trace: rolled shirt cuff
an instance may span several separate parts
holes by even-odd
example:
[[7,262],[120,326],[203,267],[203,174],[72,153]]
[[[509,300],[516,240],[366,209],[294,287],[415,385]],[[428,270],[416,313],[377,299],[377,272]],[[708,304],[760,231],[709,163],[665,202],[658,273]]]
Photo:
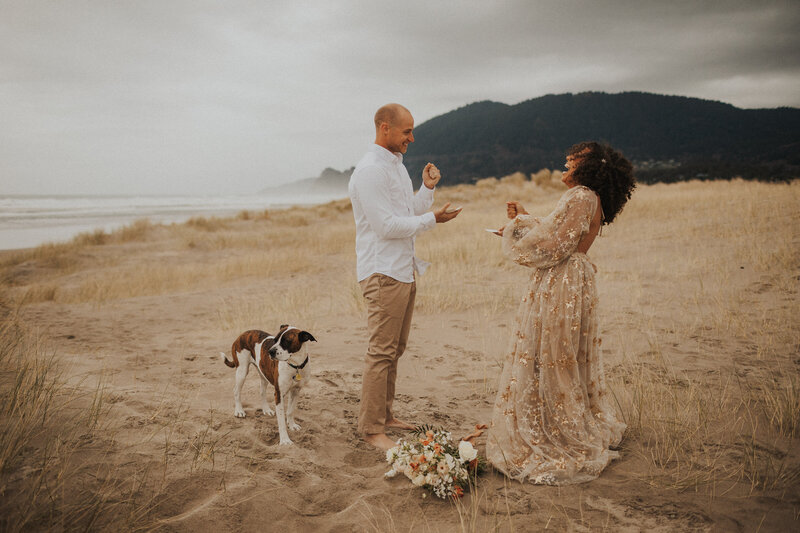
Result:
[[433,212],[428,212],[422,215],[422,222],[421,226],[424,232],[425,231],[429,230],[436,226],[436,221],[435,216]]

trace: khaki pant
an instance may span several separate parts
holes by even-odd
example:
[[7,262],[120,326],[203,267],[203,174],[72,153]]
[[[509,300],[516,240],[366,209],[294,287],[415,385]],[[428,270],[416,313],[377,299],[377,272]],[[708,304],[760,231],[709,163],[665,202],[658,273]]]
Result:
[[415,300],[416,282],[404,283],[382,274],[374,274],[360,282],[362,293],[366,302],[368,315],[369,345],[366,355],[362,386],[361,406],[358,429],[361,434],[375,434],[385,432],[385,422],[393,418],[392,405],[395,394],[395,384],[399,359],[405,350],[409,333]]

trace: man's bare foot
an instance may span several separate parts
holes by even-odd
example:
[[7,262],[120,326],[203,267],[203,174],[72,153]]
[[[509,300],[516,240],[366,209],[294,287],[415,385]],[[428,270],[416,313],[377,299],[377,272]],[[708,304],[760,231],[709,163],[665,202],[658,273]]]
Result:
[[402,429],[411,430],[415,429],[415,426],[399,420],[393,418],[385,423],[385,427]]
[[395,446],[397,444],[389,438],[385,433],[380,433],[378,434],[368,434],[364,436],[364,441],[371,445],[383,450],[387,450]]

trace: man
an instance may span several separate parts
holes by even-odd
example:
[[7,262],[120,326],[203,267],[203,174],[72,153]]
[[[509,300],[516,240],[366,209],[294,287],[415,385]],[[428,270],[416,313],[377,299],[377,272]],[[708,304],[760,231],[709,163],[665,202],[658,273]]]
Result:
[[457,216],[460,210],[449,210],[449,202],[436,212],[427,212],[433,204],[435,187],[440,178],[439,170],[429,162],[423,171],[423,183],[416,195],[402,158],[413,139],[414,120],[410,112],[400,104],[389,104],[380,108],[375,115],[376,139],[367,153],[356,166],[349,183],[349,190],[356,226],[357,277],[367,304],[369,340],[363,376],[361,406],[358,429],[368,444],[387,450],[395,444],[385,433],[386,428],[414,429],[412,425],[397,419],[392,412],[398,360],[405,350],[411,322],[416,291],[415,272],[423,272],[427,265],[414,256],[415,236]]

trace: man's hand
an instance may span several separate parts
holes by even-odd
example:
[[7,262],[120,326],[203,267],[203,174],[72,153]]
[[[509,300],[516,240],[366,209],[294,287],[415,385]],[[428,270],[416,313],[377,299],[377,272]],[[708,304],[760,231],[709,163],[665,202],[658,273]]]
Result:
[[423,170],[422,178],[425,186],[429,189],[434,189],[441,177],[440,172],[436,166],[431,163],[428,163]]
[[453,210],[449,208],[451,204],[448,201],[443,207],[436,211],[434,211],[435,218],[437,223],[443,223],[448,221],[454,218],[461,212],[461,208]]
[[514,201],[506,201],[507,207],[507,215],[509,219],[514,219],[518,215],[522,214],[527,215],[528,213],[524,208],[520,202]]

